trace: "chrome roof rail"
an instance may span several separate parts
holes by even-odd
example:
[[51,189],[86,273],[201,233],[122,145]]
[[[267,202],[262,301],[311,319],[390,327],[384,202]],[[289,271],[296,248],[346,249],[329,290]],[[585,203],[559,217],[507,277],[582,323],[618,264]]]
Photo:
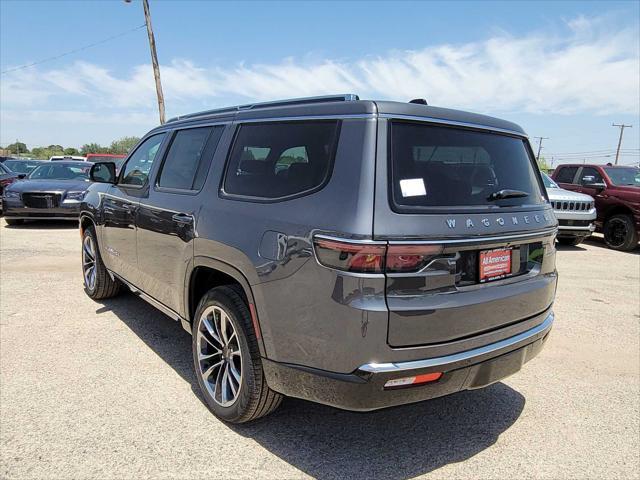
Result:
[[354,94],[340,94],[334,95],[310,97],[306,97],[287,100],[281,100],[257,103],[241,105],[203,111],[174,117],[168,120],[166,123],[174,122],[179,120],[192,119],[213,115],[218,115],[228,113],[236,113],[240,111],[274,107],[308,104],[349,101],[358,101],[359,97]]

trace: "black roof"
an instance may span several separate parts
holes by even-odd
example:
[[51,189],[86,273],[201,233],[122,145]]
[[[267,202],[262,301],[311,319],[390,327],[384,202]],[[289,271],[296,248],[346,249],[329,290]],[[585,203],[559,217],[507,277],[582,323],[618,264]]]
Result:
[[457,124],[476,125],[491,129],[504,130],[524,135],[523,129],[515,123],[489,116],[463,111],[437,107],[416,103],[369,100],[361,100],[356,95],[350,94],[321,97],[314,97],[244,105],[200,112],[170,119],[166,124],[157,128],[157,130],[180,125],[201,123],[203,121],[257,120],[262,119],[310,116],[352,115],[372,115],[376,114],[393,116],[416,117]]

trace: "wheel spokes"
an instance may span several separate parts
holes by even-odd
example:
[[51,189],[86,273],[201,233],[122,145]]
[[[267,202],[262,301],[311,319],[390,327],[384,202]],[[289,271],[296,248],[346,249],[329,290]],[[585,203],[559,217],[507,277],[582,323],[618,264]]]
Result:
[[220,405],[226,407],[231,405],[237,400],[242,383],[242,358],[239,338],[233,321],[224,309],[216,305],[208,308],[201,314],[198,328],[196,333],[197,353],[197,364],[206,390],[214,401]]
[[[207,316],[203,321],[206,331],[209,334],[213,340],[219,347],[223,347],[224,345],[216,329],[212,326],[210,321]],[[203,332],[203,337],[210,343],[213,348],[219,348],[215,344],[211,342]],[[215,326],[215,318],[213,322]]]
[[217,367],[218,367],[224,363],[222,360],[208,367],[206,371],[202,374],[205,380],[207,380],[211,375],[215,369]]

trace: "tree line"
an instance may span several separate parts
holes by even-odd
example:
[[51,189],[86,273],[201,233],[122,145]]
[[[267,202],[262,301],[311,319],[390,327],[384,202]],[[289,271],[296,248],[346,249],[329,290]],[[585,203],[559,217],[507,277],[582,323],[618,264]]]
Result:
[[131,148],[137,144],[140,139],[134,136],[126,136],[111,142],[110,146],[103,146],[95,142],[84,144],[81,148],[69,147],[65,147],[55,144],[47,146],[29,148],[25,143],[18,141],[7,146],[5,150],[7,150],[13,155],[27,156],[31,158],[42,159],[48,159],[52,156],[69,155],[67,156],[78,155],[84,156],[91,153],[127,154]]

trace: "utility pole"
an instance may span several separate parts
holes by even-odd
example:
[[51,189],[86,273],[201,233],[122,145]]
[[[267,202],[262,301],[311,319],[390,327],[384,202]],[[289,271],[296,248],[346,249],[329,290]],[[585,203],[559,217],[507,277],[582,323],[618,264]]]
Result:
[[536,157],[536,160],[539,161],[541,149],[542,147],[542,141],[545,139],[549,139],[549,137],[533,137],[539,139],[539,144]]
[[612,126],[619,127],[620,129],[619,141],[617,147],[616,155],[615,160],[615,165],[619,164],[618,163],[619,155],[623,134],[625,128],[631,128],[632,126],[633,125],[618,124],[614,124],[613,122]]
[[[158,106],[159,110],[160,124],[165,124],[165,112],[164,99],[161,82],[159,66],[158,62],[154,35],[153,33],[150,12],[148,0],[142,0],[146,26],[147,28],[148,37],[154,74]],[[131,0],[123,0],[127,3],[131,3]]]

